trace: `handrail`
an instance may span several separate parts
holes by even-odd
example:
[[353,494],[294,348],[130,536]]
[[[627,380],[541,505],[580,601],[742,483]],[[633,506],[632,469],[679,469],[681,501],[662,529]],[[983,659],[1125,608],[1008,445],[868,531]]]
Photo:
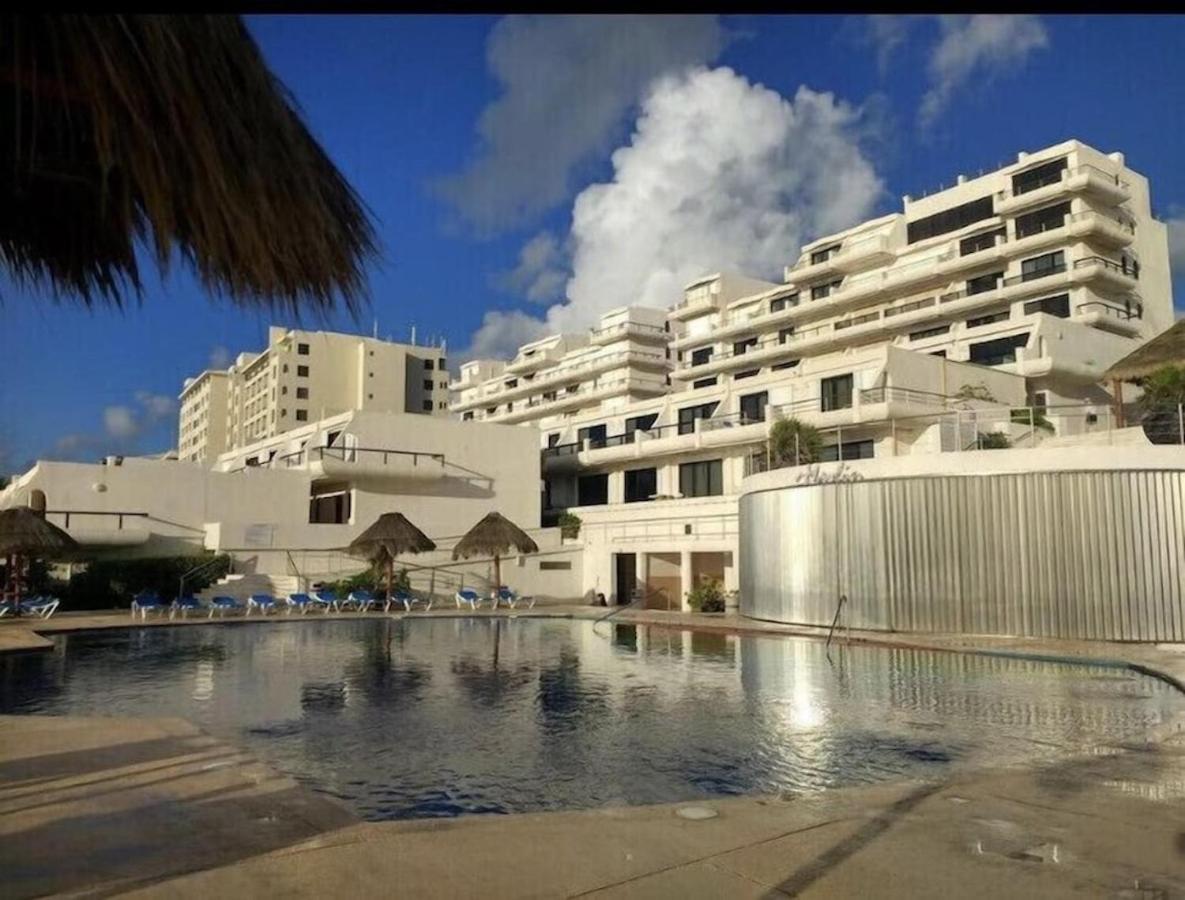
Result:
[[[185,596],[184,591],[184,585],[187,579],[196,574],[210,568],[216,564],[221,562],[223,556],[217,555],[212,558],[192,568],[186,572],[180,577],[177,598],[179,600]],[[233,570],[233,556],[228,555],[228,573]]]
[[843,608],[847,600],[846,594],[840,594],[835,613],[829,630],[825,648],[828,650],[831,644],[834,632],[837,625]]
[[1100,265],[1109,270],[1118,272],[1137,280],[1139,276],[1139,263],[1134,261],[1130,266],[1125,262],[1119,262],[1097,255],[1093,255],[1073,261],[1075,269],[1088,265]]
[[118,517],[117,529],[123,529],[123,517],[153,518],[149,512],[129,511],[87,510],[54,510],[46,509],[44,515],[65,515],[63,528],[70,529],[70,516],[75,515],[114,516]]

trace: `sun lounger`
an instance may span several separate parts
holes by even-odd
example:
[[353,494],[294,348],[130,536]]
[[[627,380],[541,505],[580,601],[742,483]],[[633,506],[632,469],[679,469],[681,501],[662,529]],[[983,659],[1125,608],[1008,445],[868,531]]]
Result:
[[338,610],[339,606],[339,601],[335,594],[331,591],[319,591],[314,594],[312,598],[312,602],[314,606],[322,607],[325,613]]
[[299,608],[302,614],[306,613],[313,604],[313,599],[307,593],[291,593],[286,599],[286,612],[290,615],[294,608]]
[[352,591],[348,596],[346,602],[362,612],[367,611],[374,607],[378,602],[371,592],[364,590]]
[[204,608],[198,599],[190,595],[179,598],[173,602],[169,614],[170,619],[174,618],[176,613],[180,612],[183,618],[187,618],[189,611],[202,611]]
[[25,615],[33,615],[45,619],[50,618],[61,603],[57,598],[39,595],[25,600],[20,603],[20,612]]
[[504,603],[510,608],[516,608],[519,603],[528,603],[528,608],[533,608],[535,604],[535,598],[532,596],[520,596],[513,590],[505,586],[502,586],[492,594],[492,601],[495,609],[500,603]]
[[155,611],[163,615],[169,607],[160,597],[153,592],[144,591],[134,596],[131,603],[131,612],[133,619],[139,613],[142,620],[146,620],[149,611]]
[[391,596],[387,598],[385,606],[385,611],[389,611],[394,604],[402,605],[405,611],[409,611],[417,604],[422,605],[426,611],[430,610],[433,602],[430,597],[426,599],[419,597],[408,591],[400,590],[396,590]]
[[479,594],[473,589],[461,589],[456,592],[455,599],[457,607],[461,608],[463,604],[469,604],[470,608],[475,610],[479,607],[481,598]]
[[247,602],[246,615],[249,616],[252,609],[256,608],[260,609],[261,613],[265,616],[276,607],[276,601],[271,595],[265,594],[257,594],[251,596]]
[[233,597],[225,596],[218,596],[211,599],[208,618],[213,618],[215,613],[218,612],[220,617],[225,615],[226,612],[242,609],[243,605]]

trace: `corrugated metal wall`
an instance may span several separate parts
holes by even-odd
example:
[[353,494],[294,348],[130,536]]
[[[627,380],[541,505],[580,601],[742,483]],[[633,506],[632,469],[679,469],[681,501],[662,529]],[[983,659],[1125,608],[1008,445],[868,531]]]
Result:
[[844,620],[852,628],[1095,639],[1185,641],[1185,471],[1115,471],[935,476],[785,487],[744,495],[740,504],[741,614],[775,621],[830,625],[840,593],[849,597]]

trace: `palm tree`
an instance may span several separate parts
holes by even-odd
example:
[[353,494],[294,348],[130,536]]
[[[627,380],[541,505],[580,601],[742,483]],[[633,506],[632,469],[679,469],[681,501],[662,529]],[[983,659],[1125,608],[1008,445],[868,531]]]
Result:
[[817,428],[795,418],[784,418],[779,416],[772,425],[769,440],[769,447],[771,467],[775,468],[815,463],[820,460],[822,453],[822,437]]
[[0,265],[16,281],[89,305],[101,303],[120,305],[142,293],[137,250],[147,248],[163,271],[174,258],[184,261],[207,287],[249,307],[328,310],[339,297],[352,311],[365,294],[364,264],[375,252],[373,230],[362,203],[305,126],[284,86],[275,78],[239,16],[10,14],[0,17],[0,169]]

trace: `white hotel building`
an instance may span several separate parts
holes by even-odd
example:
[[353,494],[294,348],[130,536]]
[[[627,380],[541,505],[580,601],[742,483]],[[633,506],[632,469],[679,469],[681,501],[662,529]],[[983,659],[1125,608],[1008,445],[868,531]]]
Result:
[[[794,416],[824,430],[826,459],[853,459],[958,450],[976,446],[983,418],[997,412],[994,426],[1019,447],[1090,441],[1081,433],[1111,427],[1109,395],[1099,382],[1106,367],[1173,323],[1166,227],[1152,216],[1147,178],[1126,167],[1121,153],[1103,154],[1075,140],[1020,155],[1016,163],[919,199],[905,197],[902,210],[808,243],[777,285],[723,272],[696,280],[668,312],[628,307],[610,312],[589,335],[558,335],[525,345],[511,362],[476,360],[462,366],[451,409],[462,419],[531,425],[540,430],[545,522],[565,509],[582,518],[584,588],[620,600],[641,592],[648,605],[677,606],[699,575],[719,576],[729,588],[737,586],[737,499],[742,478],[761,462],[773,418]],[[1034,410],[1029,419],[1009,413],[1020,406]],[[1034,427],[1044,411],[1052,427]],[[1075,407],[1073,416],[1055,415],[1065,406]]]

